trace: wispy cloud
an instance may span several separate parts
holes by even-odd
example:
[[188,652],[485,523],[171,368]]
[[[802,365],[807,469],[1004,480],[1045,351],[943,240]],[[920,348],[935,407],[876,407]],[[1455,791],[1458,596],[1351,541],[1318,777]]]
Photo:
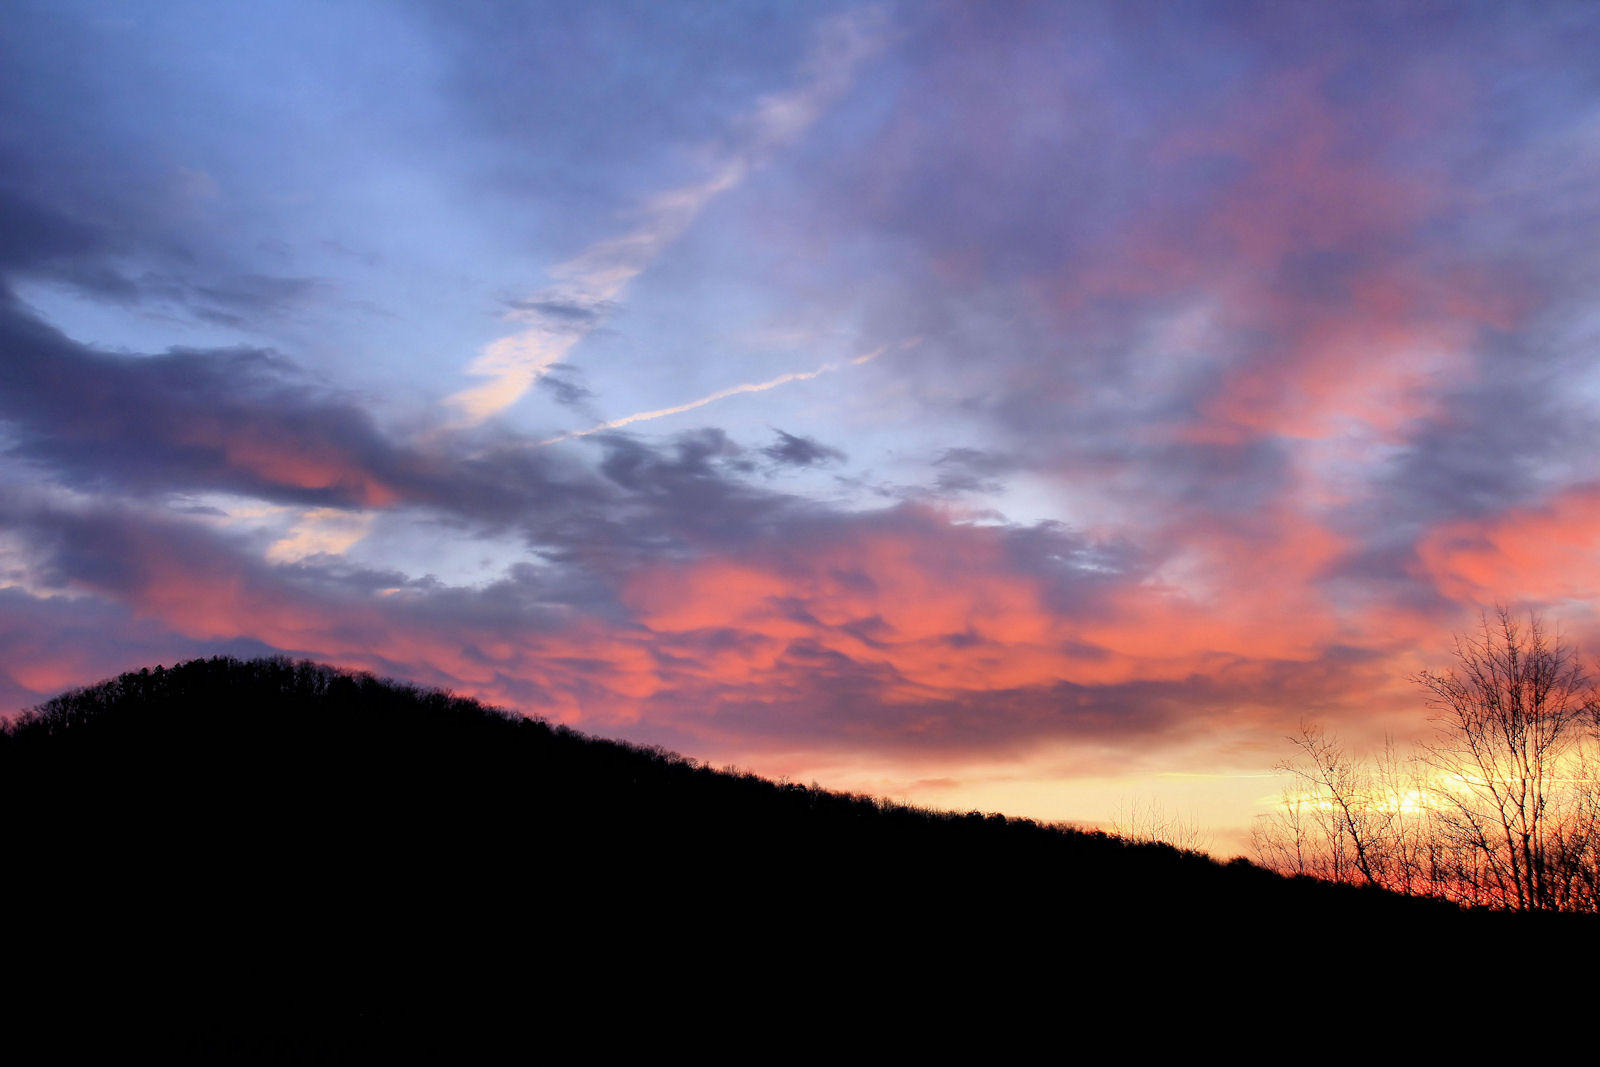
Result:
[[460,426],[475,426],[509,408],[595,328],[615,299],[675,241],[714,198],[738,186],[754,169],[796,139],[849,90],[858,67],[882,48],[886,39],[886,11],[875,6],[833,17],[820,24],[802,70],[805,80],[791,91],[764,97],[734,128],[731,147],[723,150],[706,179],[660,193],[643,204],[638,224],[624,233],[600,241],[549,272],[556,285],[518,304],[512,318],[530,323],[525,329],[492,342],[467,368],[467,374],[484,380],[445,399]]
[[272,563],[292,563],[320,555],[339,556],[368,535],[376,516],[371,512],[354,512],[333,508],[317,508],[305,511],[286,534],[267,548],[265,558]]

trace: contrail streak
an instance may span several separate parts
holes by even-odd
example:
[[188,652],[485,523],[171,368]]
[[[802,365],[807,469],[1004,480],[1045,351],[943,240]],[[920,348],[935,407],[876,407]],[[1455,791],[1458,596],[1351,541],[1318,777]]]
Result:
[[542,446],[582,437],[644,421],[648,421],[689,411],[737,395],[761,392],[794,382],[808,380],[842,369],[845,365],[854,366],[864,364],[878,357],[893,347],[908,349],[920,342],[921,338],[913,338],[896,346],[884,345],[866,354],[852,359],[846,364],[830,362],[809,371],[787,373],[763,382],[738,384],[682,404],[666,408],[634,413],[601,423],[586,429],[564,433],[538,442]]
[[806,77],[790,90],[761,98],[738,126],[745,131],[703,180],[665,191],[641,205],[641,219],[634,228],[590,246],[574,258],[550,269],[557,286],[536,294],[512,318],[530,325],[485,347],[465,372],[481,381],[446,398],[444,403],[456,413],[453,428],[474,427],[512,406],[594,329],[611,303],[683,233],[712,200],[741,184],[750,174],[795,141],[850,90],[858,69],[887,44],[889,23],[888,10],[876,5],[824,19],[816,29],[814,42],[802,67]]

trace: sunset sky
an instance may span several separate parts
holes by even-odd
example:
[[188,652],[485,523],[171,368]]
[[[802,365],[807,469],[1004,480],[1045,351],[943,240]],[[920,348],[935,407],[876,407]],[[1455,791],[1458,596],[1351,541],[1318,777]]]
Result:
[[1228,853],[1277,789],[1272,769],[1302,718],[1362,744],[1427,730],[1416,670],[1446,666],[1451,636],[1497,602],[1538,610],[1589,652],[1600,652],[1600,14],[1595,3],[360,3],[19,3],[0,13],[0,709],[13,710],[122,670],[214,653],[294,655],[395,676],[711,761],[935,806],[1097,822],[1132,800],[1196,814]]

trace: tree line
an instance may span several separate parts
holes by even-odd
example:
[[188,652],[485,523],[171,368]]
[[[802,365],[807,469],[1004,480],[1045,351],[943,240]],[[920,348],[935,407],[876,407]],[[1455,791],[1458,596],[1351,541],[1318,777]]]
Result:
[[1423,671],[1415,677],[1432,711],[1433,735],[1406,752],[1390,740],[1375,754],[1361,755],[1320,726],[1306,723],[1291,740],[1296,753],[1279,765],[1291,779],[1273,813],[1258,817],[1251,839],[1257,862],[1282,873],[1377,886],[1405,894],[1445,898],[1460,904],[1518,911],[1600,912],[1600,685],[1571,645],[1534,615],[1522,620],[1503,607],[1483,617],[1477,630],[1456,637],[1453,667],[1443,672]]

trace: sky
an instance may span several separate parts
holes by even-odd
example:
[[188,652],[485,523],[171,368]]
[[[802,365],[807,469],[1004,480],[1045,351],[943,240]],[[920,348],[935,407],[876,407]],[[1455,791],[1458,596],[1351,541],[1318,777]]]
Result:
[[1229,853],[1272,799],[1286,735],[1313,719],[1359,746],[1427,732],[1417,670],[1447,666],[1452,637],[1498,603],[1541,614],[1584,649],[1600,642],[1600,10],[1591,3],[619,3],[16,3],[0,12],[0,708],[15,710],[123,670],[211,654],[295,656],[447,688],[519,711],[726,765],[938,807],[1102,823],[1131,802],[1194,815]]

